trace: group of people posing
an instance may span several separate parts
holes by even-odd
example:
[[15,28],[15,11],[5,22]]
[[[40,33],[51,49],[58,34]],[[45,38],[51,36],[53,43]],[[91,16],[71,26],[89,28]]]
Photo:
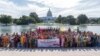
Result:
[[79,31],[79,29],[76,30],[78,31],[73,31],[69,28],[68,30],[64,31],[60,31],[59,27],[58,29],[54,28],[50,28],[44,29],[39,28],[33,31],[25,32],[20,33],[22,34],[15,33],[11,35],[7,33],[5,34],[1,34],[0,37],[0,47],[16,48],[38,48],[37,44],[37,40],[40,39],[56,39],[56,38],[60,40],[59,43],[60,43],[60,47],[64,48],[71,47],[99,47],[100,45],[100,35],[96,35],[98,34],[91,32],[87,31],[89,32],[85,31],[83,32]]

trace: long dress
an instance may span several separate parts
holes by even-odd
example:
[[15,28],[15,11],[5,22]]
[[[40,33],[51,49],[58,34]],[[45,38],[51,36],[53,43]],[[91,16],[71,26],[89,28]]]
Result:
[[25,36],[21,36],[21,43],[22,47],[25,47],[26,39],[26,37]]
[[7,47],[8,43],[9,45],[9,40],[8,36],[4,36],[3,39],[3,46],[6,47]]

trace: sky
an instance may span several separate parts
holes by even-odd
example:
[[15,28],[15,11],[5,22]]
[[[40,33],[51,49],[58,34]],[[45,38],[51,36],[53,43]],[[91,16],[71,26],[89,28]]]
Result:
[[0,0],[0,14],[3,14],[10,15],[14,18],[18,18],[22,16],[22,15],[26,15],[28,16],[30,12],[35,12],[37,13],[39,17],[45,17],[49,8],[50,8],[54,17],[57,17],[59,15],[65,16],[72,15],[76,17],[80,14],[85,14],[89,17],[100,17],[100,0]]

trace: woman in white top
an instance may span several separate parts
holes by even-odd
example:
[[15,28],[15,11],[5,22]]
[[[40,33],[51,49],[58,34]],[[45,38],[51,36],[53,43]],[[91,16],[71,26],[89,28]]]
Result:
[[13,35],[11,36],[10,37],[10,47],[14,47],[14,35]]

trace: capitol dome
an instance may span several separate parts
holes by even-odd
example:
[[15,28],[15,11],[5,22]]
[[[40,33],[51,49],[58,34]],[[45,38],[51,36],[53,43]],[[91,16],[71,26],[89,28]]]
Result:
[[52,17],[52,13],[50,9],[49,10],[47,13],[47,17]]
[[52,11],[49,9],[47,12],[47,13],[46,17],[42,17],[40,18],[44,21],[42,22],[48,23],[48,22],[52,23],[55,22],[56,17],[53,17]]

